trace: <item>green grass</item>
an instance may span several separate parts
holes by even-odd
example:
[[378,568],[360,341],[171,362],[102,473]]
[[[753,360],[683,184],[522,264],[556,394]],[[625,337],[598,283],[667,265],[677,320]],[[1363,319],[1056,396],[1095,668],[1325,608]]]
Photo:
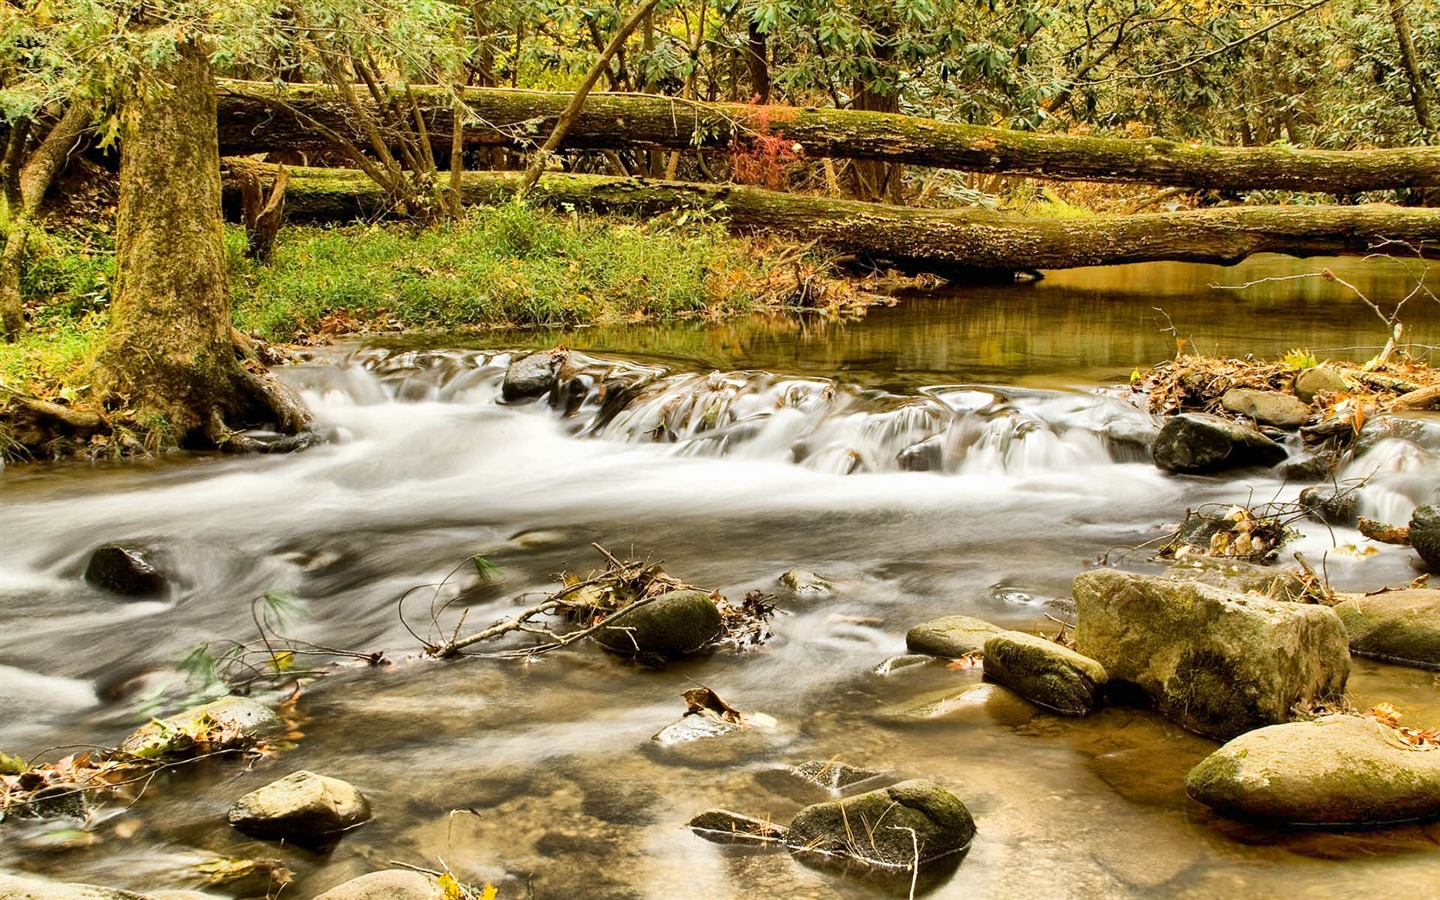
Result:
[[[236,325],[274,341],[290,341],[311,331],[345,331],[368,326],[434,331],[630,323],[725,317],[781,302],[785,285],[771,274],[793,268],[777,264],[779,251],[728,236],[719,225],[565,215],[519,205],[473,209],[463,219],[429,227],[402,225],[298,226],[282,229],[271,261],[261,266],[245,258],[245,236],[238,227],[226,227],[226,244]],[[61,385],[81,389],[104,334],[115,267],[110,235],[101,227],[89,231],[50,236],[24,267],[21,290],[30,308],[31,327],[16,344],[0,344],[0,384],[38,396],[54,396]]]
[[426,228],[401,226],[291,227],[282,231],[270,263],[256,267],[233,254],[232,284],[237,324],[275,341],[324,327],[326,317],[386,321],[407,329],[443,329],[592,324],[724,316],[746,311],[758,303],[751,284],[763,276],[764,264],[747,244],[725,235],[718,226],[667,227],[662,224],[561,215],[519,205],[473,209],[464,219]]

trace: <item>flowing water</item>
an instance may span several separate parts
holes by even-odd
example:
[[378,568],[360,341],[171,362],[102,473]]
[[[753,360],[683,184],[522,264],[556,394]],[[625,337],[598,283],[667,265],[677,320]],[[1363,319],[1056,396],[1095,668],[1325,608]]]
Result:
[[[297,879],[283,896],[304,897],[397,859],[498,885],[501,897],[905,897],[911,886],[813,869],[782,852],[712,845],[682,827],[694,813],[716,806],[784,820],[816,796],[776,771],[804,760],[836,758],[896,777],[928,777],[949,786],[974,812],[980,832],[968,855],[919,883],[933,897],[1329,896],[1413,892],[1440,882],[1440,825],[1334,835],[1259,829],[1218,819],[1183,796],[1183,774],[1215,746],[1141,710],[1110,709],[1079,721],[994,703],[925,723],[896,723],[889,706],[979,681],[980,673],[933,664],[876,668],[903,652],[906,629],[941,614],[970,614],[1018,628],[1057,627],[1073,575],[1103,559],[1157,572],[1139,545],[1163,535],[1198,504],[1293,499],[1299,488],[1260,472],[1216,479],[1164,477],[1134,443],[1153,423],[1106,387],[1175,352],[1177,336],[1203,352],[1272,356],[1294,347],[1363,360],[1386,331],[1355,297],[1329,281],[1268,282],[1239,297],[1207,286],[1317,270],[1320,264],[1267,257],[1236,269],[1162,264],[1058,275],[1037,284],[910,297],[857,323],[800,325],[771,321],[518,335],[471,347],[464,338],[333,349],[316,362],[283,370],[338,440],[289,458],[190,457],[153,464],[35,466],[4,471],[0,749],[31,756],[62,745],[112,745],[177,691],[168,672],[196,643],[254,639],[252,600],[270,590],[293,595],[286,636],[330,647],[386,652],[395,665],[345,668],[308,687],[298,701],[304,739],[278,759],[174,771],[155,778],[132,809],[110,811],[86,836],[4,825],[0,867],[135,888],[200,885],[193,864],[216,855],[283,859]],[[476,630],[535,601],[560,571],[598,568],[595,541],[618,555],[663,560],[668,572],[736,599],[755,589],[774,593],[782,610],[763,649],[715,654],[660,670],[644,669],[583,646],[532,659],[419,660],[396,601],[412,586],[438,583],[474,553],[503,568],[501,583],[483,584],[465,567],[444,590],[412,593],[402,611],[421,638],[437,638],[431,599],[453,600],[438,626]],[[347,779],[369,795],[377,816],[325,856],[249,840],[224,825],[224,811],[241,794],[300,767]],[[1343,475],[1370,478],[1361,511],[1396,522],[1440,496],[1440,420],[1379,441]],[[112,540],[160,546],[177,583],[165,601],[117,602],[80,580],[90,550]],[[1404,584],[1417,574],[1403,547],[1362,556],[1334,548],[1362,542],[1356,532],[1305,525],[1299,547],[1342,589]],[[565,343],[582,370],[567,406],[498,403],[500,379],[513,351]],[[669,749],[649,739],[685,711],[681,694],[698,682],[776,725]],[[1415,725],[1440,724],[1437,675],[1356,659],[1349,687],[1357,705],[1393,701]],[[1330,262],[1372,298],[1395,298],[1414,285],[1392,263]],[[1405,308],[1412,341],[1440,344],[1440,305],[1421,298]],[[835,586],[831,595],[791,593],[776,578],[795,567],[822,572]]]

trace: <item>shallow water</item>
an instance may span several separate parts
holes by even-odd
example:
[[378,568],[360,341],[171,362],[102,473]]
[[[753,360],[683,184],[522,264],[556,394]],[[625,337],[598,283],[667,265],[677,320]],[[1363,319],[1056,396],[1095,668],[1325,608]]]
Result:
[[[157,778],[136,807],[97,826],[92,846],[46,851],[26,829],[3,841],[0,866],[135,888],[198,885],[190,866],[203,855],[281,857],[297,876],[284,896],[303,897],[394,860],[452,869],[465,880],[497,883],[503,897],[905,896],[909,888],[812,869],[781,853],[710,845],[681,826],[712,805],[784,820],[815,797],[775,776],[777,766],[835,757],[898,777],[930,777],[952,788],[976,814],[980,836],[957,868],[924,885],[933,897],[1262,896],[1407,891],[1440,878],[1440,826],[1340,835],[1284,833],[1226,823],[1183,797],[1183,773],[1215,746],[1145,712],[1113,708],[1081,721],[995,708],[903,727],[884,717],[887,705],[977,681],[978,673],[927,665],[874,674],[916,622],[961,612],[1017,627],[1054,626],[1074,575],[1102,557],[1139,570],[1155,568],[1135,546],[1161,536],[1200,503],[1293,498],[1299,489],[1260,472],[1225,479],[1162,477],[1125,439],[1145,418],[1101,388],[1176,350],[1156,307],[1200,350],[1269,356],[1298,345],[1365,358],[1384,337],[1373,315],[1329,281],[1270,283],[1244,299],[1205,287],[1331,266],[1372,296],[1392,296],[1407,283],[1381,261],[1299,262],[1268,256],[1238,269],[1164,264],[1058,275],[1037,284],[910,297],[857,323],[779,327],[771,321],[654,329],[619,328],[486,339],[491,347],[571,346],[617,380],[657,379],[614,416],[592,390],[569,418],[545,406],[496,403],[505,354],[446,338],[367,349],[337,347],[324,362],[285,371],[340,440],[290,458],[195,457],[146,466],[50,466],[4,471],[0,748],[30,756],[61,744],[113,744],[158,704],[164,673],[197,642],[254,637],[251,600],[267,590],[292,592],[299,609],[285,633],[328,646],[387,653],[396,666],[341,671],[308,688],[299,702],[305,736],[295,750],[247,770],[226,764]],[[619,554],[664,560],[667,571],[736,599],[755,589],[775,592],[784,611],[763,650],[718,654],[653,672],[583,647],[526,662],[480,658],[438,664],[405,658],[420,647],[397,617],[397,597],[480,553],[504,569],[504,583],[465,595],[467,630],[484,626],[552,587],[554,573],[598,567],[592,540]],[[348,779],[370,796],[377,816],[325,857],[248,840],[224,826],[224,811],[240,794],[301,767]],[[1440,496],[1440,421],[1415,440],[1386,439],[1344,474],[1371,477],[1363,509],[1394,521]],[[179,584],[165,602],[117,603],[78,579],[91,549],[124,539],[166,546]],[[685,710],[680,694],[698,682],[778,723],[711,745],[663,750],[648,739]],[[1391,546],[1363,558],[1334,548],[1362,542],[1355,532],[1307,526],[1299,548],[1342,588],[1369,589],[1414,578],[1409,551]],[[1357,705],[1392,701],[1413,725],[1440,724],[1437,675],[1356,659],[1349,688]],[[821,572],[836,584],[831,597],[792,596],[775,580],[795,566]],[[1440,343],[1440,304],[1412,305],[1404,317],[1417,344]],[[410,626],[431,639],[427,592],[404,604]]]

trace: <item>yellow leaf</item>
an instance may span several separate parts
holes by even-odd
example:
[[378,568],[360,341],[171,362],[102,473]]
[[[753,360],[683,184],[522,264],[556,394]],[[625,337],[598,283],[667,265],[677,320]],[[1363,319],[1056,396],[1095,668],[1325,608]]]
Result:
[[482,892],[480,900],[495,900],[499,889],[487,882]]
[[444,896],[445,900],[462,900],[463,892],[457,879],[450,873],[446,872],[439,877],[438,881],[444,892]]

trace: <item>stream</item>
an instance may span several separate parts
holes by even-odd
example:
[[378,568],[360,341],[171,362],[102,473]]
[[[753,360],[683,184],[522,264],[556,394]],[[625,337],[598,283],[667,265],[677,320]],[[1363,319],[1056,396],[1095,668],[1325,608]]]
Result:
[[[1294,500],[1301,487],[1259,470],[1221,477],[1172,477],[1155,470],[1132,437],[1153,425],[1112,387],[1177,350],[1274,358],[1295,347],[1363,361],[1383,343],[1387,329],[1354,295],[1318,277],[1222,292],[1208,287],[1332,268],[1378,302],[1402,298],[1415,283],[1394,260],[1309,260],[1262,256],[1235,268],[1163,263],[1055,274],[1035,284],[915,293],[856,322],[769,320],[393,339],[336,345],[281,371],[337,440],[287,458],[190,455],[146,463],[23,465],[1,471],[0,751],[53,759],[64,748],[114,745],[147,716],[172,711],[182,695],[173,668],[198,643],[254,639],[253,599],[274,590],[292,597],[284,634],[319,645],[386,654],[391,666],[345,666],[303,690],[295,749],[248,766],[222,761],[159,774],[131,809],[107,809],[89,833],[57,835],[35,825],[0,825],[0,869],[135,889],[204,886],[193,865],[216,856],[282,860],[296,880],[281,896],[303,898],[397,860],[495,884],[505,898],[906,897],[909,886],[813,868],[780,851],[710,844],[683,827],[695,813],[716,806],[783,821],[821,796],[782,776],[784,766],[834,758],[900,778],[929,777],[954,791],[973,812],[980,832],[964,859],[920,886],[931,897],[1219,897],[1409,895],[1440,882],[1440,824],[1341,834],[1276,830],[1223,820],[1184,797],[1183,775],[1216,746],[1146,711],[1112,707],[1082,720],[989,706],[929,722],[897,723],[887,709],[915,697],[980,681],[979,669],[881,665],[905,652],[905,631],[938,615],[971,614],[1012,628],[1055,630],[1076,573],[1103,563],[1160,572],[1146,548],[1198,505]],[[418,660],[419,640],[486,626],[554,590],[556,573],[602,567],[591,542],[737,600],[755,589],[776,595],[775,637],[754,651],[722,651],[662,669],[641,668],[585,644],[531,659]],[[376,815],[326,856],[249,839],[225,825],[225,811],[238,796],[300,768],[348,780],[368,795]],[[1341,476],[1364,479],[1360,513],[1403,524],[1416,504],[1440,502],[1440,416],[1420,413],[1405,437],[1381,438]],[[1298,548],[1344,590],[1405,585],[1418,574],[1407,548],[1372,545],[1353,530],[1300,522]],[[167,599],[125,603],[80,580],[91,550],[112,540],[161,546],[176,585]],[[593,377],[565,415],[545,403],[499,403],[504,366],[520,352],[565,344]],[[1391,701],[1415,727],[1440,725],[1440,674],[1355,658],[1348,691],[1357,707]],[[776,723],[713,742],[665,749],[649,739],[686,710],[681,694],[698,683]],[[1440,304],[1418,297],[1401,314],[1417,353],[1440,342]],[[828,595],[791,592],[777,580],[794,568],[821,572],[834,586]],[[502,570],[497,583],[481,584],[465,560],[478,553]],[[626,385],[623,402],[606,403],[600,384]],[[435,624],[428,610],[459,595]]]

